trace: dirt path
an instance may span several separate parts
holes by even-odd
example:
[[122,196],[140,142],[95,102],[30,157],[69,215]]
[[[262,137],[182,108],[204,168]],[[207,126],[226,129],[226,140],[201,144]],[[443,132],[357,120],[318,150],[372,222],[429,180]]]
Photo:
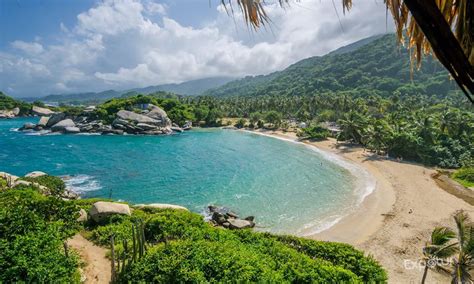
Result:
[[110,260],[106,258],[107,249],[95,245],[86,239],[80,234],[76,234],[74,237],[68,240],[68,244],[70,248],[72,248],[78,252],[85,264],[84,270],[84,274],[86,277],[85,283],[110,283],[111,279],[111,264]]

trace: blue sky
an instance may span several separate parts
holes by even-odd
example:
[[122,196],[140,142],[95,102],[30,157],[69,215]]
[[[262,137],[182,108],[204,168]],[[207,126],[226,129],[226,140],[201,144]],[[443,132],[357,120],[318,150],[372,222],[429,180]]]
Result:
[[14,96],[42,96],[50,94],[123,89],[183,81],[216,76],[228,76],[237,77],[270,73],[284,68],[297,61],[311,56],[322,55],[332,50],[368,36],[393,31],[392,19],[386,19],[385,8],[382,0],[356,2],[350,13],[343,15],[340,5],[336,0],[337,12],[330,0],[304,0],[291,2],[291,6],[283,9],[274,1],[267,1],[267,10],[273,22],[270,29],[253,32],[248,29],[238,13],[231,19],[216,0],[193,0],[0,0],[0,90]]

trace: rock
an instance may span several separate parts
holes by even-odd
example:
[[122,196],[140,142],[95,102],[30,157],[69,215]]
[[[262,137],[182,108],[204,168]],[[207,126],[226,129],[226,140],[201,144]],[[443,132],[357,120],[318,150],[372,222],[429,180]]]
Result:
[[57,123],[52,126],[51,129],[54,132],[66,131],[64,130],[68,127],[75,127],[75,123],[70,119],[64,119]]
[[13,182],[14,182],[19,179],[19,177],[5,172],[0,172],[0,178],[4,179],[5,180],[9,180]]
[[185,121],[187,122],[183,125],[182,129],[183,127],[183,130],[188,130],[192,129],[192,122],[190,121]]
[[247,220],[237,219],[228,219],[227,222],[229,222],[230,226],[228,227],[231,229],[241,229],[252,228],[256,225],[252,222]]
[[46,116],[42,116],[37,124],[37,126],[46,127],[50,118],[51,117]]
[[43,176],[46,176],[47,174],[41,171],[35,171],[31,172],[25,175],[25,177],[31,178],[35,178]]
[[18,116],[20,113],[20,109],[17,107],[16,107],[11,111],[14,116]]
[[14,182],[12,186],[12,188],[14,188],[18,186],[30,186],[34,183],[27,181],[22,180],[18,180]]
[[36,125],[34,129],[36,131],[40,131],[44,129],[43,126]]
[[54,112],[49,109],[41,107],[35,106],[32,107],[32,112],[37,115],[41,116],[45,116],[52,115]]
[[86,222],[88,218],[88,214],[87,213],[84,209],[80,209],[79,214],[80,215],[76,220],[79,222]]
[[74,192],[69,190],[65,190],[61,195],[62,198],[68,200],[74,200],[79,199],[80,195]]
[[171,130],[175,132],[179,132],[179,133],[183,132],[183,129],[179,127],[170,127]]
[[231,218],[238,218],[240,217],[236,214],[232,212],[227,212],[226,215]]
[[117,117],[124,121],[127,121],[127,123],[132,122],[136,124],[141,123],[156,125],[160,125],[158,124],[162,123],[148,116],[139,114],[129,111],[124,110],[120,110],[116,115],[117,115]]
[[229,222],[226,222],[222,223],[222,226],[225,228],[229,228],[230,227],[230,223]]
[[100,132],[102,132],[102,135],[123,135],[124,131],[120,129],[106,129]]
[[184,210],[189,211],[188,209],[182,206],[170,204],[153,203],[151,204],[141,204],[135,205],[135,207],[140,208],[152,208],[165,209],[169,209]]
[[150,111],[145,115],[147,116],[154,119],[160,121],[159,126],[164,127],[171,127],[172,123],[170,119],[168,118],[167,114],[164,110],[159,107],[152,104],[149,104],[149,109]]
[[218,211],[218,207],[213,205],[209,205],[208,208],[208,209],[211,213],[216,212]]
[[224,214],[217,212],[213,212],[211,219],[215,221],[217,224],[221,225],[228,220],[226,219]]
[[131,214],[129,206],[127,204],[123,204],[111,202],[106,202],[100,201],[93,204],[89,211],[89,215],[94,221],[99,222],[103,220],[105,218],[111,215],[117,214],[126,215],[130,216]]
[[46,127],[50,127],[65,119],[65,114],[63,113],[54,113],[56,114],[51,115],[48,120],[46,124]]
[[92,112],[96,110],[96,106],[87,106],[84,110],[84,112]]
[[23,125],[24,126],[19,129],[21,130],[32,130],[34,129],[36,125],[32,123],[26,123]]
[[138,123],[136,126],[146,131],[151,130],[153,130],[157,128],[157,126],[144,123]]
[[80,133],[80,129],[77,127],[65,127],[64,129],[65,133],[71,134],[75,134]]
[[254,216],[249,216],[243,219],[249,221],[253,222],[255,218]]
[[12,111],[6,110],[0,110],[0,118],[13,118],[15,116]]

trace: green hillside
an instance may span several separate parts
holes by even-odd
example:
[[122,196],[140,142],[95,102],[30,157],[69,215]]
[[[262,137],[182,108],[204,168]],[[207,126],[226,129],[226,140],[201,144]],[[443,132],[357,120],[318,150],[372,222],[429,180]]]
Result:
[[[420,69],[411,72],[409,57],[405,48],[398,46],[394,34],[389,34],[363,40],[352,44],[322,57],[313,57],[299,61],[282,71],[273,73],[265,76],[247,77],[208,91],[204,94],[214,96],[228,96],[291,95],[309,95],[327,92],[346,92],[350,94],[365,96],[372,95],[388,96],[395,92],[404,95],[425,94],[429,95],[444,96],[458,89],[454,81],[450,81],[448,74],[440,64],[432,58],[426,56]],[[369,42],[361,47],[361,43]]]

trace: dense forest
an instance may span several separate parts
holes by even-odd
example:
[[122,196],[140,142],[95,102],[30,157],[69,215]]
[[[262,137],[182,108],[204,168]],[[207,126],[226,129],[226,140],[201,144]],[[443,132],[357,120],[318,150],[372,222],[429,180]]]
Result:
[[247,77],[242,79],[230,82],[220,87],[206,91],[203,95],[218,96],[249,96],[272,95],[313,95],[328,92],[345,93],[349,95],[366,97],[372,95],[388,96],[395,93],[402,96],[409,95],[426,94],[441,97],[457,91],[456,83],[450,80],[448,73],[436,59],[429,57],[424,58],[420,69],[411,70],[409,56],[405,48],[398,45],[394,34],[389,34],[382,36],[377,36],[343,47],[324,56],[305,59],[294,64],[284,70],[264,76]]

